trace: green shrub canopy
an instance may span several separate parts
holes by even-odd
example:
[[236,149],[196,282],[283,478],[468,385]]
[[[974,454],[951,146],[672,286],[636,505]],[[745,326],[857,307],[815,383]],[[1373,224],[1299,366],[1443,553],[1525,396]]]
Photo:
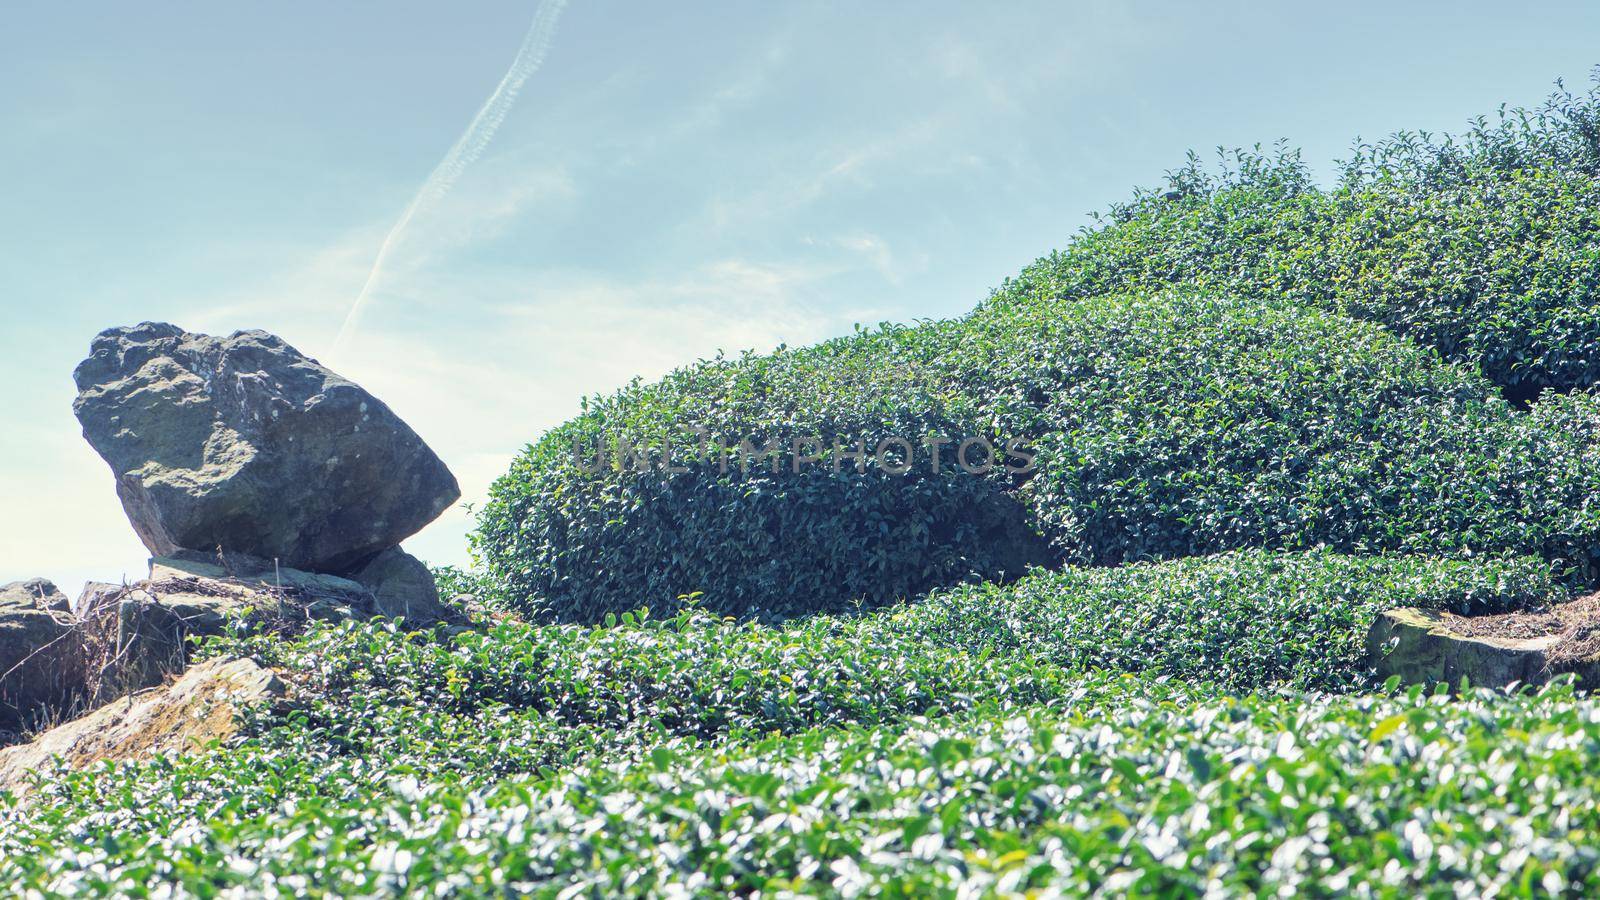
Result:
[[[988,474],[971,474],[957,466],[958,444],[937,445],[938,473],[926,437],[992,436],[971,393],[951,380],[946,363],[955,328],[944,323],[915,327],[891,327],[805,349],[708,361],[589,403],[584,413],[529,448],[494,486],[473,541],[498,586],[526,609],[543,604],[563,619],[590,621],[646,603],[660,612],[685,595],[703,591],[712,610],[778,618],[846,605],[853,601],[905,596],[967,577],[1000,578],[1049,559],[1043,543],[1023,524],[1023,511],[1006,493],[1011,477],[1001,464]],[[741,442],[751,451],[775,444],[777,455],[752,458],[716,449]],[[895,444],[875,453],[891,437],[918,444],[909,460]],[[605,450],[608,466],[595,467],[596,447]],[[795,449],[818,458],[795,466]],[[621,446],[638,450],[645,472]]]
[[[1597,477],[1573,431],[1538,427],[1550,413],[1519,414],[1482,378],[1374,325],[1286,302],[1214,297],[1179,289],[1155,294],[987,306],[965,319],[865,333],[812,348],[705,363],[599,401],[527,452],[495,486],[474,541],[496,583],[527,609],[542,603],[562,619],[591,620],[642,604],[668,610],[679,596],[699,592],[716,612],[785,616],[895,600],[944,584],[1019,575],[1030,563],[1118,564],[1255,547],[1359,552],[1520,551],[1585,565],[1594,545],[1594,523],[1574,514]],[[971,475],[948,460],[939,475],[923,464],[903,475],[838,465],[831,448],[797,474],[789,464],[723,468],[682,439],[669,454],[682,472],[664,471],[658,437],[651,470],[580,465],[573,444],[630,435],[633,444],[683,428],[682,421],[741,438],[817,436],[971,434],[1020,439],[1039,453],[1036,472]],[[1584,396],[1562,399],[1569,420],[1594,419],[1594,403]]]
[[[1257,895],[1593,896],[1600,888],[1592,836],[1600,829],[1600,781],[1592,763],[1600,726],[1594,702],[1557,687],[1538,695],[1474,695],[1453,704],[1417,691],[1378,698],[1275,696],[1173,698],[1169,685],[1087,681],[1080,693],[1102,695],[1058,706],[778,738],[738,747],[658,745],[640,759],[599,756],[565,770],[478,787],[422,782],[405,770],[370,772],[358,761],[333,757],[314,770],[281,756],[214,753],[164,766],[125,767],[93,781],[81,774],[59,780],[39,803],[0,822],[0,875],[12,891],[36,896],[303,893],[314,896],[820,896],[952,897],[997,895],[1090,896],[1112,890],[1138,896]],[[319,787],[337,788],[311,800],[281,801]]]
[[[485,633],[407,635],[375,623],[320,629],[287,645],[272,632],[212,651],[248,655],[300,676],[301,709],[294,730],[390,744],[416,733],[402,724],[442,714],[472,718],[489,711],[503,723],[526,714],[567,727],[619,733],[627,740],[653,733],[705,738],[890,722],[912,715],[951,715],[992,700],[1013,706],[1059,699],[1092,669],[1173,677],[1232,691],[1281,688],[1347,690],[1364,686],[1372,674],[1360,642],[1381,609],[1404,606],[1477,614],[1532,608],[1567,599],[1546,561],[1536,558],[1354,557],[1322,551],[1292,553],[1249,551],[1111,568],[1075,567],[1026,577],[1008,586],[989,584],[935,592],[923,601],[860,615],[810,617],[773,626],[717,618],[695,609],[665,620],[626,612],[601,626],[535,625],[510,620]],[[362,746],[363,755],[382,755],[382,746]]]
[[1074,672],[1094,669],[1152,674],[1239,691],[1281,688],[1345,691],[1369,685],[1373,670],[1365,648],[1366,634],[1381,611],[1396,607],[1439,609],[1463,615],[1478,615],[1544,606],[1566,598],[1545,561],[1533,557],[1461,559],[1414,557],[1355,557],[1326,552],[1272,553],[1254,550],[1116,567],[1067,567],[1057,572],[1037,573],[1006,586],[986,584],[933,592],[926,599],[861,626],[920,633],[931,646],[1007,657],[1020,655]]
[[1503,110],[1494,122],[1480,118],[1461,139],[1409,133],[1356,148],[1334,188],[1319,191],[1297,152],[1237,151],[1217,175],[1196,160],[1171,175],[1169,190],[1141,192],[1063,249],[1036,262],[996,291],[992,304],[1089,297],[1188,283],[1222,294],[1289,299],[1375,322],[1480,371],[1521,405],[1547,390],[1564,392],[1600,384],[1600,87],[1578,97],[1561,90],[1536,110]]

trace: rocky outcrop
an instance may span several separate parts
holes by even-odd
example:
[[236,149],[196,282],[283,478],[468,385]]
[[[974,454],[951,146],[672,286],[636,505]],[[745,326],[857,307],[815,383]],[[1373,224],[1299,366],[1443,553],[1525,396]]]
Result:
[[71,603],[70,608],[75,616],[81,615],[83,611],[100,607],[111,597],[122,591],[125,585],[91,581],[85,584],[77,599]]
[[450,616],[440,600],[433,575],[424,563],[394,546],[377,555],[372,561],[347,577],[297,570],[242,553],[203,554],[189,550],[151,560],[150,582],[160,584],[176,579],[224,582],[256,592],[283,592],[303,598],[327,600],[350,608],[352,614],[403,617],[414,625],[425,626]]
[[227,739],[239,730],[241,708],[280,697],[285,689],[277,676],[249,659],[216,660],[195,665],[174,683],[128,696],[42,733],[31,742],[0,750],[0,789],[25,794],[36,772],[49,773],[58,763],[68,769],[83,769],[102,760],[120,761],[148,759],[161,755],[192,751],[212,741]]
[[234,618],[249,618],[291,631],[310,619],[341,619],[404,615],[412,623],[427,624],[448,616],[432,589],[431,575],[421,563],[395,549],[375,559],[373,588],[352,579],[277,566],[243,554],[225,554],[210,558],[189,551],[153,560],[149,578],[125,585],[90,583],[72,609],[54,585],[39,579],[0,587],[0,731],[8,732],[0,744],[38,726],[161,683],[184,670],[196,638],[220,634]]
[[[419,627],[449,618],[428,568],[397,545],[433,519],[460,496],[455,478],[419,437],[377,398],[266,332],[245,330],[223,338],[189,333],[169,324],[147,323],[100,333],[74,375],[79,392],[74,408],[86,438],[114,471],[117,491],[134,529],[153,554],[149,578],[130,584],[90,583],[74,604],[43,579],[0,587],[0,745],[85,709],[103,708],[30,747],[59,747],[64,740],[83,758],[116,758],[124,745],[160,744],[155,736],[210,688],[207,670],[197,669],[136,707],[123,699],[183,673],[196,638],[220,633],[241,616],[273,631],[291,632],[311,618],[400,617]],[[174,740],[197,735],[173,725]]]
[[42,578],[0,585],[0,732],[18,733],[32,727],[42,720],[72,706],[83,684],[81,656],[66,598],[54,585]]
[[70,602],[54,583],[44,578],[34,578],[0,585],[0,604],[16,604],[29,605],[52,612],[63,613],[70,612]]
[[335,575],[303,571],[243,553],[219,553],[209,554],[192,551],[180,551],[170,556],[151,559],[149,582],[160,584],[176,581],[203,585],[218,582],[255,592],[280,592],[353,600],[370,591],[364,585],[353,579]]
[[295,630],[308,620],[404,616],[409,623],[427,625],[451,616],[439,602],[430,572],[420,562],[396,549],[383,553],[359,574],[370,582],[283,567],[240,553],[207,556],[189,551],[152,560],[149,578],[125,585],[90,584],[69,613],[66,599],[46,581],[20,582],[0,589],[0,693],[0,728],[14,737],[48,719],[56,719],[154,685],[184,670],[196,638],[221,634],[234,618],[248,618],[276,629]]
[[[80,613],[92,670],[91,702],[102,702],[157,683],[183,669],[194,638],[223,633],[230,620],[243,616],[270,622],[276,627],[293,628],[310,619],[350,619],[392,614],[369,587],[353,579],[286,568],[243,554],[223,554],[207,558],[204,554],[182,552],[152,560],[149,578],[109,593],[100,591]],[[427,625],[447,614],[436,602],[429,608],[419,602],[410,608],[409,622]]]
[[1593,646],[1592,626],[1572,624],[1573,614],[1587,612],[1593,598],[1541,613],[1524,613],[1468,618],[1437,611],[1408,608],[1391,609],[1378,617],[1367,635],[1368,657],[1380,680],[1398,676],[1403,684],[1458,684],[1464,676],[1472,686],[1500,689],[1515,685],[1538,685],[1558,674],[1571,673],[1583,687],[1600,687],[1600,647]]
[[357,571],[435,518],[460,496],[455,478],[419,437],[377,398],[264,331],[243,331],[224,338],[190,333],[170,324],[148,323],[101,332],[74,374],[79,394],[73,406],[87,440],[111,467],[123,506],[138,535],[156,557],[185,550],[242,552],[303,571],[345,574]]

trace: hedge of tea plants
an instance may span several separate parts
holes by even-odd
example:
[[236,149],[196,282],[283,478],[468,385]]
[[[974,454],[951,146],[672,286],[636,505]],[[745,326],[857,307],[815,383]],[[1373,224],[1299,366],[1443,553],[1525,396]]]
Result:
[[[1592,786],[1565,755],[1526,751],[1586,742],[1600,712],[1567,694],[1479,699],[1453,710],[1421,696],[1328,701],[1298,690],[1358,687],[1368,681],[1355,641],[1379,608],[1396,604],[1479,612],[1542,605],[1566,596],[1543,559],[1352,558],[1324,552],[1277,554],[1249,551],[1202,559],[1035,575],[1012,586],[942,592],[919,604],[851,618],[820,616],[775,627],[685,610],[668,620],[628,613],[598,627],[501,622],[484,630],[407,632],[388,622],[317,623],[297,638],[249,625],[204,647],[206,654],[251,655],[279,670],[291,686],[287,702],[251,711],[243,739],[178,760],[71,774],[45,773],[27,805],[0,804],[0,879],[18,893],[297,893],[355,895],[399,891],[645,893],[679,883],[697,893],[785,886],[807,893],[849,890],[859,879],[895,892],[1006,884],[1071,886],[1093,877],[1164,886],[1200,858],[1199,877],[1240,885],[1276,884],[1258,863],[1288,840],[1310,855],[1281,874],[1311,886],[1382,877],[1407,886],[1427,874],[1488,885],[1497,878],[1584,881],[1579,836],[1554,834],[1530,857],[1485,844],[1466,857],[1418,858],[1400,875],[1389,863],[1420,844],[1415,826],[1391,817],[1445,788],[1407,782],[1402,796],[1375,793],[1335,816],[1289,806],[1371,789],[1385,770],[1409,778],[1421,739],[1453,759],[1468,787],[1489,762],[1483,742],[1498,729],[1524,729],[1516,755],[1496,757],[1499,776],[1540,786],[1499,812],[1494,827],[1545,827],[1555,795],[1585,803]],[[1121,835],[1162,835],[1164,819],[1117,818],[1129,802],[1174,810],[1200,801],[1216,820],[1154,856],[1105,856]],[[1464,853],[1492,829],[1478,813],[1486,791],[1479,798],[1455,807],[1473,823],[1427,839]],[[1065,858],[1050,850],[1074,822],[1089,829]],[[1377,743],[1331,752],[1353,729]],[[870,811],[922,807],[905,823]],[[1278,697],[1214,698],[1269,687]],[[685,805],[725,819],[683,818]],[[780,803],[761,813],[738,798]],[[1041,767],[1040,750],[1067,754]]]
[[1204,554],[1244,547],[1305,549],[1323,547],[1356,553],[1509,550],[1542,552],[1546,535],[1568,526],[1568,518],[1532,512],[1528,481],[1546,478],[1544,447],[1484,379],[1371,325],[1290,303],[1236,299],[1180,291],[986,308],[963,321],[976,392],[989,399],[1002,430],[1027,432],[1041,454],[1038,474],[1019,492],[1037,529],[1065,561],[1101,565]]
[[818,616],[774,627],[686,610],[663,620],[632,612],[597,626],[536,625],[506,620],[485,631],[409,633],[383,622],[320,627],[289,643],[269,632],[248,633],[212,645],[207,652],[252,656],[286,673],[296,688],[296,704],[260,730],[258,745],[302,748],[469,780],[556,767],[603,747],[647,745],[665,739],[720,740],[826,728],[888,724],[912,716],[948,716],[985,708],[1012,710],[1079,697],[1083,674],[1096,670],[1159,677],[1231,691],[1282,688],[1352,691],[1371,681],[1361,639],[1380,610],[1399,605],[1477,614],[1543,606],[1568,596],[1538,558],[1355,558],[1325,552],[1275,553],[1244,551],[1204,559],[1036,574],[1009,587],[985,586],[935,593],[921,603],[860,616]]
[[[1008,580],[1035,564],[1113,565],[1250,548],[1335,550],[1354,553],[1516,552],[1541,554],[1586,578],[1600,540],[1600,528],[1585,498],[1600,492],[1589,439],[1600,411],[1590,394],[1569,395],[1530,416],[1517,411],[1482,377],[1369,323],[1287,302],[1221,297],[1180,289],[1151,294],[990,305],[963,320],[885,329],[807,349],[705,363],[592,402],[587,412],[530,448],[494,486],[473,540],[490,580],[515,608],[590,622],[642,604],[667,613],[689,594],[719,613],[775,618],[891,602],[962,581]],[[828,448],[798,473],[790,465],[724,469],[687,442],[673,448],[675,470],[580,466],[571,445],[622,434],[638,446],[684,422],[736,436],[850,435],[983,433],[997,443],[1016,438],[1037,454],[1035,471],[970,474],[946,456],[937,475],[926,461],[904,475],[841,464]]]
[[1012,577],[1050,559],[1005,491],[1009,479],[1002,465],[986,475],[959,470],[956,444],[927,449],[891,444],[877,452],[884,439],[899,438],[921,445],[926,436],[990,436],[974,398],[950,381],[944,364],[953,336],[948,326],[890,327],[805,349],[708,361],[588,402],[584,413],[529,447],[494,485],[472,541],[494,586],[524,612],[544,611],[562,620],[591,621],[644,604],[665,613],[684,595],[700,593],[709,609],[772,619],[918,593],[956,580]]
[[[719,611],[770,618],[896,600],[940,585],[1014,577],[1029,565],[1162,558],[1246,547],[1429,551],[1459,548],[1543,553],[1591,579],[1600,545],[1587,505],[1553,507],[1549,500],[1595,494],[1593,476],[1562,471],[1562,461],[1580,451],[1570,436],[1541,434],[1487,397],[1497,391],[1520,410],[1542,395],[1589,391],[1600,374],[1600,88],[1478,121],[1461,137],[1406,134],[1354,148],[1332,187],[1319,187],[1296,152],[1238,152],[1216,172],[1191,159],[1162,190],[1144,191],[1005,284],[969,318],[861,333],[814,348],[709,361],[603,399],[529,449],[494,487],[474,542],[496,591],[520,608],[585,621],[644,602],[665,610],[691,592]],[[734,477],[691,464],[689,473],[578,472],[570,445],[626,435],[634,443],[695,426],[724,438],[865,437],[970,434],[1033,441],[1044,478],[914,474],[886,480],[880,466]]]
[[1372,670],[1363,638],[1382,610],[1405,606],[1478,615],[1537,607],[1562,600],[1567,593],[1552,579],[1548,562],[1532,557],[1478,560],[1348,556],[1320,551],[1289,553],[1237,551],[1217,556],[1113,567],[1068,567],[1056,572],[1038,573],[1007,586],[988,584],[934,592],[922,601],[890,615],[884,624],[916,631],[936,646],[1023,656],[1072,670],[1098,669],[1161,675],[1238,691],[1284,687],[1345,692],[1369,684]]

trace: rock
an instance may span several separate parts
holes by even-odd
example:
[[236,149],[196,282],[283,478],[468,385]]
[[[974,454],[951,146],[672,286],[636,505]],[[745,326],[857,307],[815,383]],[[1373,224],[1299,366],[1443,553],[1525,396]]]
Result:
[[151,560],[151,582],[158,584],[170,579],[209,579],[264,592],[283,591],[302,598],[330,601],[345,608],[332,617],[344,618],[357,614],[405,617],[413,625],[427,625],[449,614],[440,601],[432,574],[425,564],[396,547],[384,551],[348,578],[281,567],[243,554],[226,554],[224,559],[188,551]]
[[31,771],[50,772],[58,756],[66,769],[81,770],[101,761],[139,760],[194,750],[208,742],[228,738],[239,731],[239,712],[247,706],[281,697],[285,687],[273,673],[249,659],[217,659],[196,665],[173,684],[119,699],[84,716],[48,730],[29,743],[0,750],[0,789],[20,794],[28,789]]
[[436,583],[430,570],[419,560],[396,547],[385,551],[352,577],[370,590],[378,614],[387,617],[402,617],[412,625],[428,625],[445,617],[445,608],[441,605]]
[[82,605],[82,628],[91,677],[87,690],[91,703],[100,703],[158,683],[184,668],[194,639],[223,633],[230,619],[244,615],[279,620],[282,625],[295,625],[308,619],[343,620],[376,616],[404,616],[411,625],[427,626],[446,616],[426,566],[396,548],[383,553],[356,574],[368,582],[278,566],[239,552],[211,555],[186,551],[150,560],[150,578],[124,587],[104,586],[93,591]]
[[41,609],[61,613],[71,613],[71,604],[67,597],[49,580],[40,578],[26,580],[0,585],[0,604],[16,603],[27,601]]
[[173,579],[184,580],[198,578],[241,585],[256,591],[276,591],[303,592],[322,596],[359,597],[369,590],[356,580],[335,575],[308,572],[281,565],[242,553],[206,554],[193,551],[179,551],[170,556],[152,558],[150,562],[150,582],[157,583]]
[[82,669],[71,616],[63,610],[66,599],[52,584],[42,578],[0,586],[0,731],[21,732],[74,702],[82,685]]
[[141,539],[155,556],[168,556],[182,549],[239,551],[305,571],[345,574],[360,568],[435,518],[460,496],[454,476],[412,430],[374,396],[264,331],[243,331],[224,338],[188,333],[170,324],[146,323],[102,332],[74,374],[79,394],[73,406],[87,440],[112,468],[123,506]]
[[80,618],[88,616],[95,610],[114,600],[124,589],[126,585],[121,585],[102,582],[87,582],[77,598],[71,605],[71,610],[74,615]]
[[230,616],[273,602],[259,593],[246,590],[213,590],[203,584],[180,585],[139,582],[90,610],[84,620],[85,647],[92,678],[86,687],[91,705],[104,703],[127,694],[157,684],[186,667],[192,638],[221,634]]
[[222,634],[231,618],[247,614],[298,623],[308,618],[346,619],[377,614],[376,603],[367,588],[354,580],[277,566],[246,554],[229,553],[218,556],[182,551],[170,557],[157,557],[150,561],[150,577],[99,599],[84,619],[92,657],[98,660],[92,693],[93,702],[102,702],[154,684],[183,669],[194,638]]
[[1476,636],[1465,633],[1467,620],[1442,612],[1401,607],[1381,614],[1367,633],[1367,654],[1380,679],[1398,676],[1404,684],[1457,684],[1464,675],[1473,687],[1504,688],[1513,684],[1534,685],[1543,683],[1558,672],[1573,672],[1584,686],[1600,686],[1600,657],[1567,658],[1562,652],[1570,634],[1554,633],[1525,637]]

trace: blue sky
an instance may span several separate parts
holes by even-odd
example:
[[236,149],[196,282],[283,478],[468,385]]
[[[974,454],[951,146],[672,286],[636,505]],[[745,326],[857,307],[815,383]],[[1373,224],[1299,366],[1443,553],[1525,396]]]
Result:
[[[1538,14],[1503,3],[1349,3],[1327,6],[1256,3],[634,3],[570,0],[548,51],[490,145],[441,201],[422,209],[395,248],[353,336],[335,352],[332,341],[389,227],[503,76],[532,18],[536,2],[10,3],[0,20],[0,378],[7,404],[0,444],[0,581],[46,575],[72,593],[86,579],[141,578],[145,556],[115,501],[110,472],[83,442],[71,413],[71,371],[99,329],[153,318],[204,331],[268,328],[372,390],[415,426],[455,470],[471,502],[523,444],[576,411],[579,398],[716,352],[811,342],[868,322],[957,315],[1026,263],[1065,242],[1096,211],[1181,164],[1185,151],[1287,139],[1325,174],[1355,139],[1403,129],[1453,130],[1504,102],[1535,104],[1560,76],[1581,87],[1600,58],[1600,7],[1546,3]],[[458,508],[406,544],[430,562],[463,562],[468,516]]]

